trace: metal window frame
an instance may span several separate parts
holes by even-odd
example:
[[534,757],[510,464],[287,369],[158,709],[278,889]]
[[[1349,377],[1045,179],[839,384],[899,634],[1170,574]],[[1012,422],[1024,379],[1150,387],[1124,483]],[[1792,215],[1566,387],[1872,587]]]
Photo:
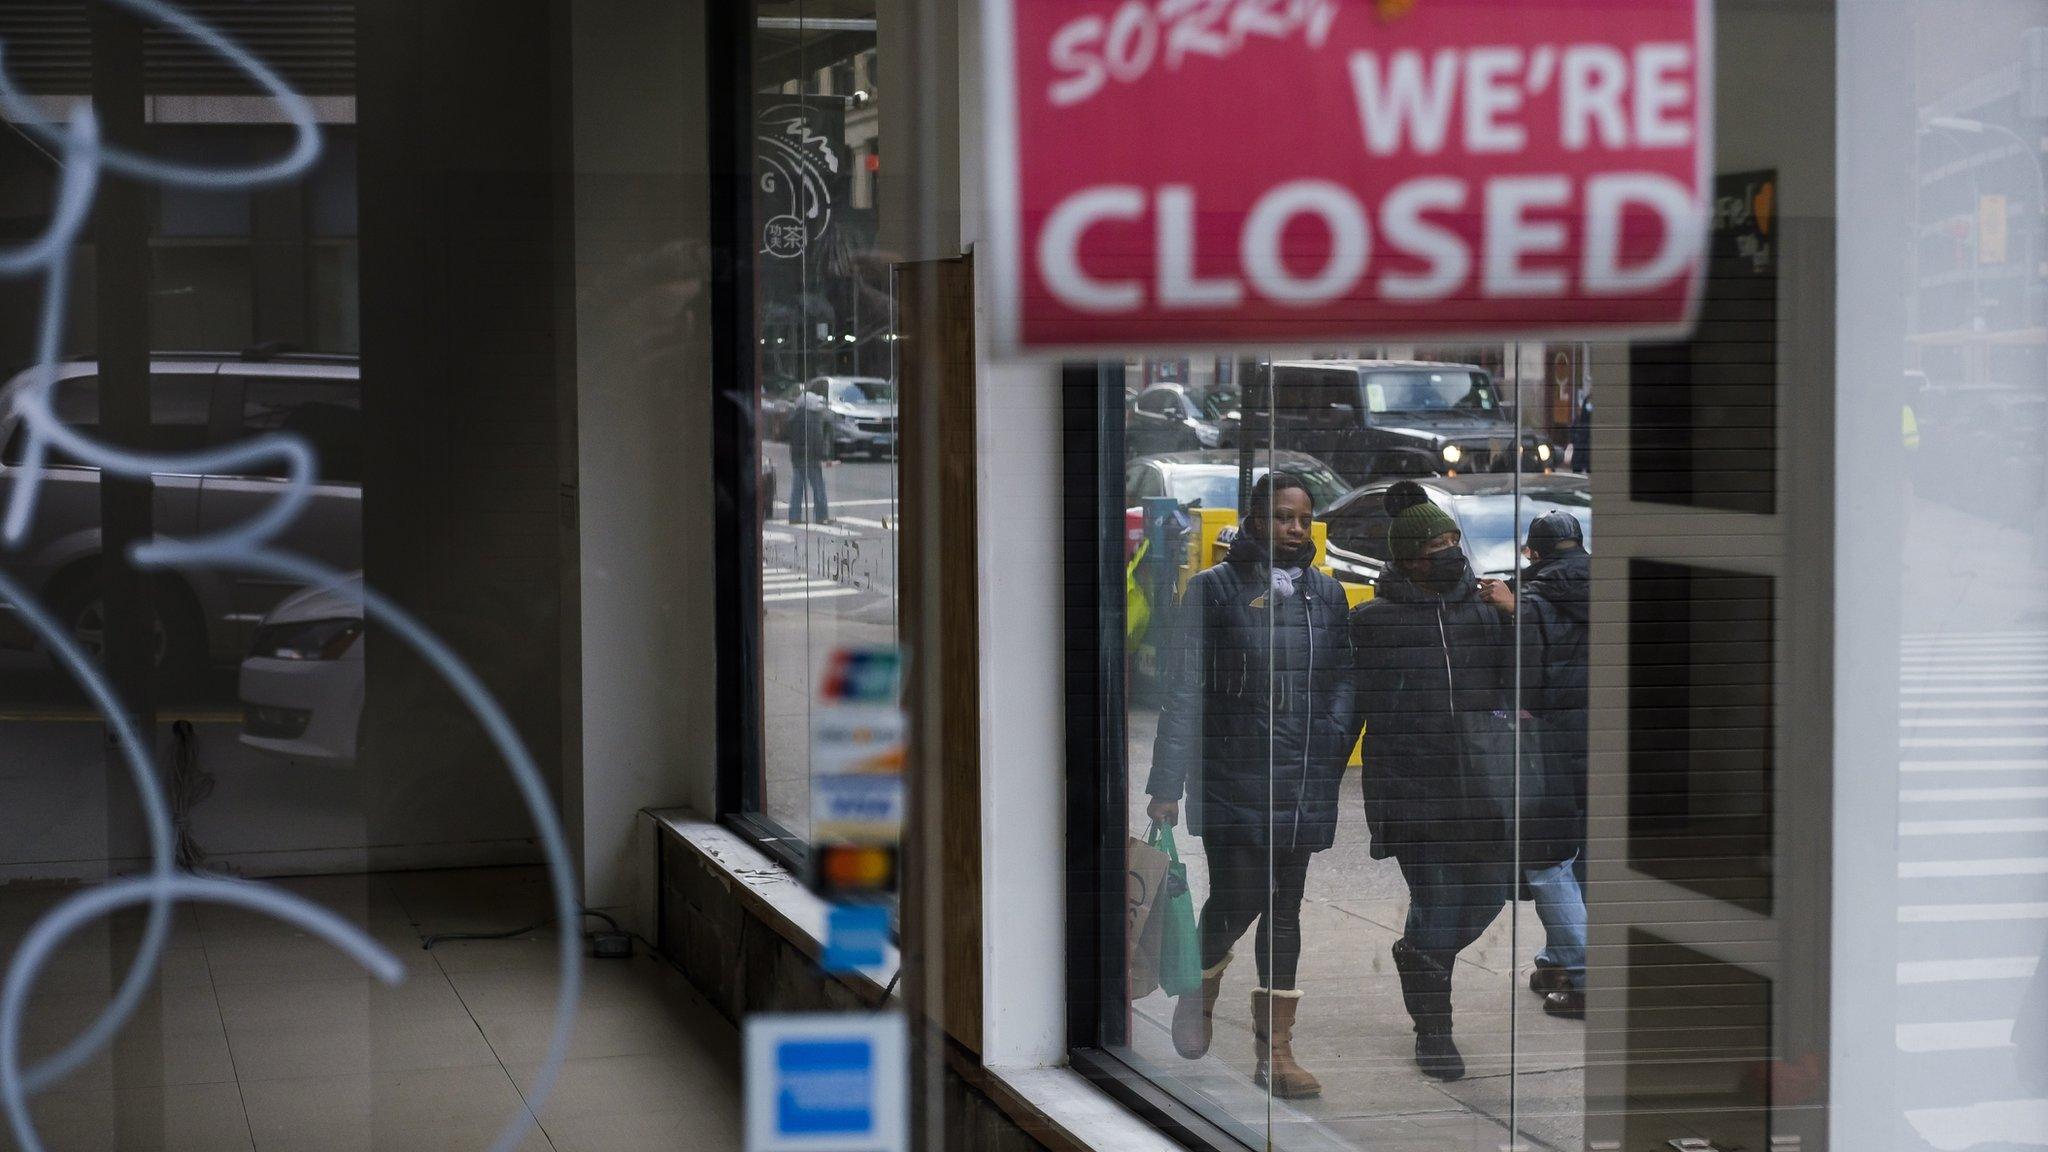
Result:
[[1107,1009],[1122,999],[1116,989],[1124,977],[1124,911],[1121,899],[1126,830],[1120,815],[1125,810],[1128,772],[1124,670],[1124,456],[1126,443],[1122,364],[1077,363],[1062,367],[1064,548],[1067,805],[1067,1042],[1070,1066],[1134,1114],[1181,1144],[1205,1152],[1237,1152],[1266,1146],[1263,1135],[1171,1092],[1164,1076],[1117,1050],[1126,1037],[1111,1034]]
[[766,815],[762,805],[763,753],[761,550],[758,473],[755,301],[752,234],[752,144],[753,4],[705,5],[711,279],[712,461],[715,502],[713,578],[716,613],[716,768],[714,816],[789,870],[801,874],[807,862],[803,843]]

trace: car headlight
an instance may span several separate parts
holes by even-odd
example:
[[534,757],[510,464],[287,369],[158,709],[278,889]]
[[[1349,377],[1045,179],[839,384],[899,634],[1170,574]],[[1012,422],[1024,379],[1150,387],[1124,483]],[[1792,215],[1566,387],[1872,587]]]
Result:
[[1539,442],[1536,447],[1536,454],[1539,460],[1546,463],[1550,461],[1553,454],[1551,446],[1546,442]]
[[346,653],[362,632],[363,622],[355,619],[329,619],[262,626],[257,630],[252,647],[252,656],[288,660],[336,660]]
[[1196,423],[1195,431],[1198,442],[1203,448],[1213,448],[1219,445],[1220,439],[1220,430],[1212,424],[1202,423]]
[[1461,448],[1455,444],[1445,444],[1441,451],[1442,459],[1449,464],[1456,464],[1462,460],[1463,452]]

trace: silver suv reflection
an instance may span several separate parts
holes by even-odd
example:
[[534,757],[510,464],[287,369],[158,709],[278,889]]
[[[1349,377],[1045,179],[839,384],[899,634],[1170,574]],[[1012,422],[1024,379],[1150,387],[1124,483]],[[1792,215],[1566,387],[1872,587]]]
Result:
[[[157,354],[150,363],[151,452],[189,452],[275,431],[295,433],[313,446],[318,460],[318,482],[310,500],[279,544],[344,571],[361,568],[360,504],[363,451],[359,366],[354,358],[295,354]],[[31,533],[19,547],[0,552],[0,564],[49,608],[95,656],[103,646],[104,620],[100,566],[102,547],[99,471],[55,453],[49,457]],[[297,586],[271,577],[206,570],[179,570],[156,573],[155,660],[161,672],[234,664],[247,654],[256,625]],[[158,474],[153,477],[153,526],[158,537],[184,538],[213,533],[250,518],[278,496],[284,480],[277,474]],[[60,363],[53,401],[59,419],[97,438],[99,365],[91,359]],[[0,388],[0,508],[12,497],[27,433],[14,401],[31,374],[23,371]],[[36,642],[11,605],[0,605],[0,648],[34,649]]]

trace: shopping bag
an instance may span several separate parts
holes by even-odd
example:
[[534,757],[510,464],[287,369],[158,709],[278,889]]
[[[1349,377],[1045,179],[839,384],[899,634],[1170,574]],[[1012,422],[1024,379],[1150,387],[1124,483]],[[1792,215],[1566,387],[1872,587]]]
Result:
[[1185,866],[1179,859],[1171,827],[1155,822],[1147,841],[1164,852],[1170,860],[1151,919],[1157,926],[1158,986],[1169,996],[1178,997],[1199,989],[1202,975],[1197,925]]
[[1139,838],[1133,835],[1127,842],[1127,877],[1126,936],[1128,999],[1134,1001],[1144,998],[1158,988],[1159,958],[1160,894],[1174,859],[1155,845],[1155,837]]

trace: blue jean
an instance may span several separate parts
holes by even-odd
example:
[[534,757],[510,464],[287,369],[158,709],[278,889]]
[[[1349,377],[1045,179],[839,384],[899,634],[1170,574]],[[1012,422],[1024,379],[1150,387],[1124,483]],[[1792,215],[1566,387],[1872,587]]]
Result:
[[1575,867],[1577,857],[1545,868],[1526,870],[1527,885],[1534,895],[1538,915],[1545,928],[1546,945],[1536,956],[1538,966],[1564,969],[1574,989],[1583,989],[1587,942],[1587,914],[1581,885]]
[[803,522],[802,510],[807,487],[811,491],[815,508],[815,520],[821,522],[829,519],[829,514],[822,462],[816,456],[806,459],[792,458],[792,476],[788,507],[788,519],[791,524]]

